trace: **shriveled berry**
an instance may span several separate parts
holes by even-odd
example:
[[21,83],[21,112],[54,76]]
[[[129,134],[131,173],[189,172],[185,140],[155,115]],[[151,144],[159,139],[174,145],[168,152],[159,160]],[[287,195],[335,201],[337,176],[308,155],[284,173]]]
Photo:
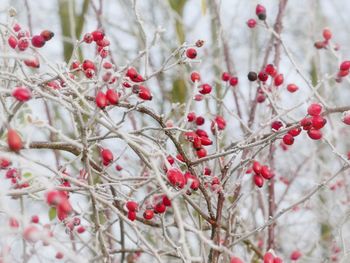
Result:
[[205,122],[205,118],[201,116],[198,116],[196,119],[196,124],[199,125],[199,126],[204,124]]
[[18,49],[21,51],[23,51],[27,49],[29,45],[29,42],[27,38],[21,38],[20,40],[19,38],[18,45]]
[[54,33],[51,31],[47,30],[43,30],[40,34],[44,39],[45,41],[49,41],[50,40],[54,37]]
[[88,44],[92,43],[93,41],[93,37],[91,33],[86,33],[83,38],[84,42]]
[[257,79],[257,73],[252,71],[250,72],[249,72],[247,76],[250,82],[251,81],[256,81]]

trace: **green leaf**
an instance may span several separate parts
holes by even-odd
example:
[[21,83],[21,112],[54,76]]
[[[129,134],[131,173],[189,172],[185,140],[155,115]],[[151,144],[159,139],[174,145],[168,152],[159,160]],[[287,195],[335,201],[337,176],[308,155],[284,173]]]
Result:
[[29,172],[27,172],[23,174],[23,177],[25,178],[29,178],[33,175]]
[[56,213],[57,215],[56,208],[55,207],[51,207],[49,210],[48,216],[49,214],[49,220],[51,221],[56,218]]
[[172,95],[172,100],[173,102],[177,102],[184,103],[186,99],[186,84],[184,80],[182,79],[177,79],[173,82]]

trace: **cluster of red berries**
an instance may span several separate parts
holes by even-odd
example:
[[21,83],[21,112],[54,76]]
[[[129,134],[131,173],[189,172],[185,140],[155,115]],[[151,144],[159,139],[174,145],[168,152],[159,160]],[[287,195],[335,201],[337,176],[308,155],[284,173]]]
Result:
[[338,71],[336,80],[337,82],[341,82],[344,77],[348,76],[350,71],[349,72],[350,68],[350,61],[346,60],[341,63],[339,67],[339,71]]
[[223,72],[221,77],[222,81],[226,82],[230,82],[228,83],[232,86],[236,86],[238,83],[238,77],[234,76],[231,76],[230,73],[226,72]]
[[332,33],[330,29],[326,28],[325,28],[322,33],[323,38],[324,39],[320,41],[316,41],[314,44],[315,48],[319,49],[323,49],[327,48],[327,47],[329,43],[329,41],[332,37]]
[[264,255],[263,259],[263,263],[283,263],[283,260],[279,257],[275,256],[272,252],[266,252]]
[[[169,183],[175,187],[180,188],[178,189],[183,189],[189,181],[191,181],[190,188],[195,191],[199,188],[200,182],[198,178],[187,171],[188,172],[183,173],[180,169],[172,167],[173,168],[168,169],[167,173],[166,173]],[[190,194],[190,192],[187,193]]]
[[[143,213],[143,217],[145,220],[149,220],[153,219],[154,215],[157,214],[162,214],[166,212],[166,208],[171,206],[171,200],[165,195],[161,195],[163,196],[157,196],[155,199],[155,204],[152,206],[148,205],[146,209],[145,209]],[[128,211],[127,215],[129,220],[133,221],[136,219],[137,213],[139,209],[137,202],[133,201],[129,201],[126,203],[126,207]]]
[[117,105],[119,101],[119,98],[120,96],[118,92],[111,88],[108,88],[106,92],[105,93],[101,90],[97,92],[95,99],[95,102],[98,108],[103,109],[107,106],[110,105]]
[[[11,181],[11,183],[15,189],[20,189],[25,188],[30,186],[29,182],[21,182],[21,181],[23,178],[21,173],[18,169],[14,168],[10,168],[7,170],[5,175],[6,179],[10,179]],[[9,167],[9,165],[7,166]]]
[[57,214],[57,218],[61,221],[62,221],[68,217],[68,216],[72,211],[72,207],[69,200],[69,196],[68,192],[64,191],[55,190],[51,190],[46,193],[46,200],[47,204],[51,206],[56,208]]
[[86,33],[83,38],[83,41],[88,44],[95,42],[96,46],[97,53],[99,54],[101,58],[105,58],[108,56],[109,52],[109,48],[110,42],[106,36],[105,35],[104,31],[100,29],[99,29],[90,33]]
[[247,170],[247,173],[251,173],[253,170],[254,174],[253,179],[253,183],[260,188],[264,185],[264,180],[271,180],[269,179],[273,178],[274,174],[267,165],[261,165],[260,162],[256,161],[253,161],[253,163],[252,168]]
[[308,136],[312,139],[314,140],[318,140],[322,138],[322,134],[321,129],[326,125],[327,121],[326,119],[321,116],[322,110],[322,105],[318,103],[313,103],[308,107],[307,111],[310,116],[305,118],[300,121],[300,125],[302,126],[303,130],[307,131]]
[[85,228],[82,224],[81,226],[81,222],[80,218],[76,217],[75,217],[70,220],[66,221],[65,224],[66,228],[69,233],[74,231],[74,228],[78,234],[80,234],[84,233],[86,229]]
[[[266,9],[263,5],[259,4],[258,4],[255,11],[258,18],[263,21],[266,20]],[[254,18],[250,18],[246,23],[249,28],[255,28],[257,22]]]

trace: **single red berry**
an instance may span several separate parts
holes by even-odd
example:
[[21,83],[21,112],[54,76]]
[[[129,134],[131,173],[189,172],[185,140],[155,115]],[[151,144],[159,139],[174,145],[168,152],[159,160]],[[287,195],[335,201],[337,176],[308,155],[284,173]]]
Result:
[[231,76],[230,75],[228,72],[223,72],[221,77],[222,81],[226,81],[225,82],[229,81]]
[[50,40],[54,37],[54,33],[51,31],[47,30],[43,30],[40,34],[44,39],[45,41],[49,41]]
[[109,104],[113,105],[117,105],[119,100],[119,95],[116,91],[112,89],[108,89],[106,93],[106,97],[109,103]]
[[236,86],[238,83],[238,78],[236,77],[231,77],[229,82],[231,86]]
[[197,129],[195,132],[198,136],[203,137],[208,137],[208,136],[207,132],[201,129]]
[[259,93],[256,99],[258,103],[262,103],[266,100],[266,96],[265,95],[260,93],[260,95]]
[[284,78],[283,74],[278,74],[274,79],[274,84],[275,86],[279,86],[283,84],[284,80]]
[[340,70],[337,74],[338,77],[342,78],[347,76],[348,74],[349,76],[349,70]]
[[287,90],[291,93],[293,93],[297,91],[299,89],[297,85],[293,84],[288,84],[287,86]]
[[4,169],[9,167],[12,163],[9,159],[4,158],[0,157],[0,169]]
[[254,184],[260,188],[262,187],[264,183],[264,178],[260,175],[256,174],[253,176],[253,180]]
[[343,123],[347,124],[345,125],[350,125],[350,111],[346,111],[348,112],[344,112],[342,118]]
[[267,252],[267,254],[266,252],[263,258],[263,263],[274,263],[274,256],[271,252]]
[[339,67],[341,71],[346,71],[350,69],[350,61],[343,61],[340,66],[341,67]]
[[188,48],[186,51],[186,56],[191,59],[192,59],[196,58],[197,54],[197,53],[196,49],[192,48]]
[[312,127],[312,120],[309,116],[309,118],[303,118],[300,122],[300,124],[303,128],[303,130],[310,130]]
[[95,65],[93,61],[87,59],[83,61],[82,66],[82,67],[84,71],[88,69],[94,70],[95,72],[96,67],[95,69]]
[[322,111],[322,105],[321,105],[318,103],[313,103],[308,107],[307,111],[309,115],[314,116],[320,115]]
[[261,165],[258,161],[254,161],[253,164],[252,169],[253,167],[253,169],[256,174],[260,174],[261,172],[261,171],[262,166]]
[[260,71],[262,72],[259,72],[258,76],[259,80],[263,82],[267,81],[268,77],[268,74],[266,72]]
[[301,128],[297,127],[299,128],[295,128],[288,131],[288,133],[294,137],[298,136],[301,132]]
[[94,41],[96,42],[102,40],[104,37],[104,32],[101,30],[96,30],[91,33]]
[[326,28],[323,30],[323,36],[326,41],[330,40],[332,37],[332,33],[330,29]]
[[174,168],[170,168],[167,172],[167,177],[171,185],[172,184],[173,186],[177,186],[181,188],[184,186],[185,182],[184,176],[180,169]]
[[187,116],[188,123],[189,122],[191,122],[195,120],[196,118],[196,114],[193,112],[189,112]]
[[283,263],[283,260],[281,258],[277,257],[276,257],[273,262],[274,263]]
[[300,251],[296,250],[292,252],[290,256],[290,259],[293,260],[298,260],[302,255]]
[[145,210],[143,214],[144,219],[149,220],[150,220],[154,217],[154,213],[153,210]]
[[106,94],[100,91],[99,91],[96,96],[95,101],[97,106],[102,109],[106,107],[107,105],[107,99]]
[[142,86],[140,84],[139,89],[138,95],[141,99],[146,100],[152,100],[152,96],[151,92],[148,87]]
[[206,137],[199,137],[201,141],[201,143],[203,146],[207,146],[212,145],[212,140],[210,138]]
[[138,204],[134,201],[128,201],[126,204],[126,209],[127,207],[128,211],[130,211],[134,212],[138,210]]
[[57,258],[55,259],[62,259],[64,256],[65,255],[61,252],[57,252],[55,257]]
[[311,139],[316,140],[320,140],[322,137],[322,132],[319,130],[314,129],[310,129],[309,131],[308,129],[308,135]]
[[260,20],[265,20],[266,18],[266,8],[262,5],[258,4],[256,7],[256,14]]
[[261,173],[262,177],[268,180],[272,178],[274,174],[271,172],[268,166],[265,165],[261,167]]
[[323,41],[318,41],[314,43],[314,47],[317,49],[321,49],[326,48],[327,44],[327,42]]
[[211,93],[212,89],[212,87],[208,84],[204,84],[200,86],[199,89],[199,93],[203,94],[207,94]]
[[275,121],[273,122],[272,122],[271,126],[272,130],[277,131],[281,128],[283,127],[283,123],[280,121]]
[[195,137],[193,140],[192,145],[193,143],[193,148],[196,149],[200,149],[202,146],[202,142],[200,137]]
[[216,125],[218,130],[224,130],[226,126],[226,122],[224,118],[221,116],[216,116],[214,120],[212,122],[211,127],[213,131],[215,125]]
[[165,195],[163,195],[162,200],[162,201],[165,206],[170,207],[171,205],[171,200]]
[[84,42],[88,44],[92,43],[93,39],[93,37],[91,33],[86,33],[83,38]]
[[294,142],[294,138],[293,136],[289,134],[285,134],[283,137],[283,142],[287,145],[292,145]]
[[44,46],[46,41],[45,40],[43,36],[40,35],[36,35],[32,37],[31,42],[34,47],[39,48],[40,48]]
[[16,87],[12,93],[12,96],[17,99],[17,100],[21,102],[25,102],[31,99],[32,95],[30,90],[27,87],[23,86],[19,86],[21,87]]
[[31,59],[26,59],[23,61],[26,66],[34,68],[38,68],[40,67],[40,63],[38,57],[35,57]]
[[209,176],[211,175],[211,169],[207,167],[205,167],[204,170],[204,175]]
[[11,151],[17,152],[23,148],[23,143],[21,138],[17,132],[17,131],[13,129],[9,129],[8,132],[7,136],[7,140],[8,146]]
[[240,258],[236,257],[231,257],[230,262],[231,263],[243,263],[243,262]]
[[198,158],[203,158],[207,156],[207,152],[206,149],[202,148],[201,148],[197,150],[196,153]]
[[277,74],[277,71],[273,64],[269,64],[265,66],[265,72],[269,75],[273,77]]
[[114,157],[112,152],[108,149],[102,149],[101,152],[101,157],[103,161],[104,165],[107,165],[113,161]]
[[39,217],[37,215],[33,215],[31,218],[31,222],[36,224],[39,223]]
[[166,206],[161,202],[159,203],[157,203],[154,207],[154,212],[160,214],[165,212],[166,210]]
[[95,75],[95,71],[92,69],[88,69],[84,71],[85,76],[90,79],[94,77]]
[[27,49],[29,45],[29,42],[27,38],[21,38],[20,40],[19,38],[18,45],[18,49],[21,51],[23,51]]
[[248,27],[251,28],[255,28],[255,27],[257,23],[255,19],[250,19],[246,22]]
[[15,32],[19,32],[21,30],[21,26],[20,25],[16,23],[13,27],[13,29]]
[[85,232],[85,230],[86,230],[84,226],[79,226],[77,229],[77,233],[81,234]]
[[191,75],[191,80],[192,82],[196,82],[197,81],[198,83],[201,79],[201,77],[199,73],[197,72],[192,72]]
[[320,129],[324,127],[326,125],[327,121],[326,119],[319,115],[315,116],[314,116],[311,118],[312,126],[314,129]]
[[16,48],[18,42],[16,38],[14,36],[10,36],[8,39],[8,43],[11,48],[14,49]]
[[204,117],[200,116],[199,115],[196,119],[196,124],[199,126],[204,124],[205,122],[205,121]]

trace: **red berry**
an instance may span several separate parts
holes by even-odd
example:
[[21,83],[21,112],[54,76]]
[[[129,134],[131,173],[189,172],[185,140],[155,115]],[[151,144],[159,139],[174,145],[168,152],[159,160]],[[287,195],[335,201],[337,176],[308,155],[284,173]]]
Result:
[[94,77],[95,73],[96,72],[92,69],[88,69],[84,71],[85,76],[90,79]]
[[8,43],[11,48],[14,49],[16,48],[18,40],[17,42],[17,40],[14,36],[10,36],[8,39]]
[[126,204],[126,209],[127,207],[128,211],[134,212],[138,210],[138,204],[134,201],[128,201]]
[[23,231],[23,239],[29,242],[30,242],[34,243],[40,239],[40,235],[39,230],[35,225],[30,225],[26,227],[25,227]]
[[273,122],[272,122],[271,126],[272,130],[277,131],[281,128],[283,127],[283,123],[280,121],[275,121]]
[[320,115],[322,111],[322,107],[321,105],[317,103],[315,103],[311,104],[308,108],[307,111],[309,115],[314,116]]
[[305,130],[310,130],[312,127],[312,119],[310,118],[303,118],[300,122],[300,124],[303,128]]
[[256,174],[253,176],[253,180],[254,184],[260,188],[262,187],[264,183],[264,178],[260,175]]
[[243,263],[243,262],[240,258],[236,257],[231,257],[230,262],[231,263]]
[[222,81],[226,81],[225,82],[229,81],[231,76],[230,75],[228,72],[223,72],[221,77]]
[[106,107],[107,105],[107,99],[106,94],[102,93],[104,92],[99,91],[96,96],[95,101],[97,106],[102,109]]
[[340,66],[340,70],[343,71],[348,71],[350,68],[350,61],[343,61]]
[[321,116],[319,114],[318,116],[314,116],[311,118],[312,126],[315,129],[320,129],[324,127],[327,122],[327,120]]
[[322,49],[326,47],[327,46],[327,42],[323,41],[318,41],[314,43],[314,47],[317,49]]
[[207,156],[207,151],[203,148],[201,148],[197,150],[196,153],[198,158],[203,158]]
[[262,72],[259,72],[258,76],[259,80],[263,82],[267,81],[268,77],[268,74],[266,72],[260,71]]
[[297,127],[299,128],[295,128],[288,131],[288,133],[294,137],[298,136],[301,132],[301,128]]
[[196,119],[196,124],[199,125],[199,126],[204,124],[205,122],[205,121],[204,117],[200,116],[199,115]]
[[287,145],[292,145],[294,142],[294,138],[293,136],[289,134],[285,134],[283,137],[283,142]]
[[212,122],[211,127],[213,130],[215,123],[216,125],[218,130],[224,130],[226,126],[226,122],[224,118],[221,116],[216,116],[214,120]]
[[8,146],[11,151],[18,152],[23,147],[23,143],[21,138],[17,132],[17,131],[13,129],[9,129],[8,132],[7,136],[7,140]]
[[19,86],[21,87],[16,87],[12,93],[12,96],[18,100],[18,101],[23,102],[30,100],[32,96],[31,92],[28,88],[24,86]]
[[45,40],[43,36],[39,35],[36,35],[32,37],[31,42],[34,47],[39,48],[43,47],[45,44]]
[[323,30],[323,36],[326,41],[330,40],[332,37],[332,31],[331,33],[330,29],[326,28]]
[[341,78],[344,77],[345,77],[349,74],[349,70],[340,70],[337,74],[337,76]]
[[95,72],[95,65],[93,61],[87,59],[83,61],[82,66],[82,67],[84,71],[88,69],[94,70]]
[[192,48],[188,48],[186,51],[186,56],[191,59],[192,59],[196,58],[197,54],[197,53],[196,49]]
[[29,42],[27,38],[21,38],[20,40],[19,38],[18,45],[18,49],[21,51],[23,51],[27,49],[29,45]]
[[192,82],[196,82],[197,81],[198,83],[201,79],[201,77],[199,73],[197,72],[192,72],[191,75],[191,80]]
[[151,220],[154,216],[154,212],[151,210],[145,210],[145,212],[143,214],[144,219],[149,220]]
[[12,163],[11,161],[5,158],[0,157],[0,169],[4,169],[9,167]]
[[258,161],[254,161],[253,164],[252,169],[253,167],[253,169],[256,174],[260,174],[261,172],[261,171],[262,166],[261,165]]
[[141,99],[146,100],[152,100],[152,96],[151,92],[148,87],[142,86],[140,84],[139,89],[138,95]]
[[188,122],[191,122],[195,120],[196,118],[196,114],[194,112],[190,112],[189,114],[188,112],[187,118]]
[[277,72],[274,66],[275,65],[269,64],[265,66],[265,72],[269,75],[273,77],[275,76]]
[[37,215],[33,215],[31,218],[31,222],[36,224],[39,223],[39,217]]
[[119,97],[118,93],[114,90],[112,89],[108,89],[106,93],[106,97],[109,103],[109,104],[114,105],[118,104],[119,98]]
[[170,207],[171,205],[171,200],[165,195],[163,195],[162,201],[164,205]]
[[274,263],[283,263],[283,260],[281,258],[277,257],[276,257],[273,262]]
[[308,136],[312,139],[314,140],[318,140],[322,138],[322,132],[319,130],[314,129],[310,129],[308,132]]
[[201,141],[201,143],[203,146],[207,146],[212,145],[212,140],[210,138],[206,137],[199,137]]
[[88,44],[92,43],[93,39],[93,37],[91,33],[86,33],[83,38],[84,42]]
[[274,79],[274,84],[275,86],[279,86],[283,84],[284,80],[284,78],[283,74],[278,74]]
[[247,22],[247,26],[250,28],[255,28],[255,27],[257,23],[255,19],[249,19]]
[[272,253],[270,252],[266,252],[268,253],[265,253],[263,260],[264,260],[263,263],[274,263],[274,257]]
[[77,233],[81,234],[85,232],[85,230],[86,230],[84,226],[79,226],[77,229]]
[[48,41],[50,40],[54,37],[54,33],[53,32],[48,30],[45,30],[40,33],[40,35],[45,39],[43,40]]
[[262,177],[269,180],[270,179],[273,177],[273,173],[270,171],[269,167],[265,165],[266,166],[262,166],[261,169],[261,173]]
[[195,132],[198,136],[203,137],[208,137],[208,136],[207,132],[201,129],[197,129]]
[[23,61],[26,66],[34,68],[38,68],[40,67],[40,63],[38,58],[36,57],[32,58],[34,59],[26,59]]
[[104,37],[104,32],[101,30],[96,30],[91,33],[94,41],[96,42],[102,40]]
[[200,137],[195,137],[193,140],[193,147],[196,149],[200,149],[202,145],[202,141],[201,141]]
[[160,214],[165,212],[166,210],[166,206],[161,202],[162,203],[157,203],[154,207],[154,212]]
[[238,78],[236,77],[231,77],[229,82],[231,86],[236,86],[238,83]]
[[344,112],[342,118],[343,123],[347,124],[345,125],[350,125],[350,111],[346,111],[348,112]]
[[173,186],[177,186],[181,188],[184,186],[185,182],[184,176],[180,169],[174,168],[170,168],[167,172],[167,177],[171,185],[172,184]]
[[295,251],[293,251],[290,256],[290,259],[293,260],[297,260],[301,257],[301,253],[297,250]]
[[20,25],[16,23],[13,27],[13,29],[15,32],[19,32],[21,30],[21,26]]
[[262,103],[266,100],[266,96],[263,94],[258,94],[257,98],[256,99],[258,103]]
[[288,84],[287,86],[287,90],[291,93],[293,93],[297,91],[299,89],[298,86],[297,86],[294,84]]
[[112,163],[114,156],[113,158],[113,153],[108,149],[102,149],[101,152],[101,157],[103,161],[104,165],[108,165],[111,161]]
[[65,255],[61,252],[57,252],[55,257],[57,258],[55,259],[62,259],[64,256]]
[[204,94],[208,94],[212,91],[212,87],[208,84],[204,84],[200,86],[199,89],[199,93]]

